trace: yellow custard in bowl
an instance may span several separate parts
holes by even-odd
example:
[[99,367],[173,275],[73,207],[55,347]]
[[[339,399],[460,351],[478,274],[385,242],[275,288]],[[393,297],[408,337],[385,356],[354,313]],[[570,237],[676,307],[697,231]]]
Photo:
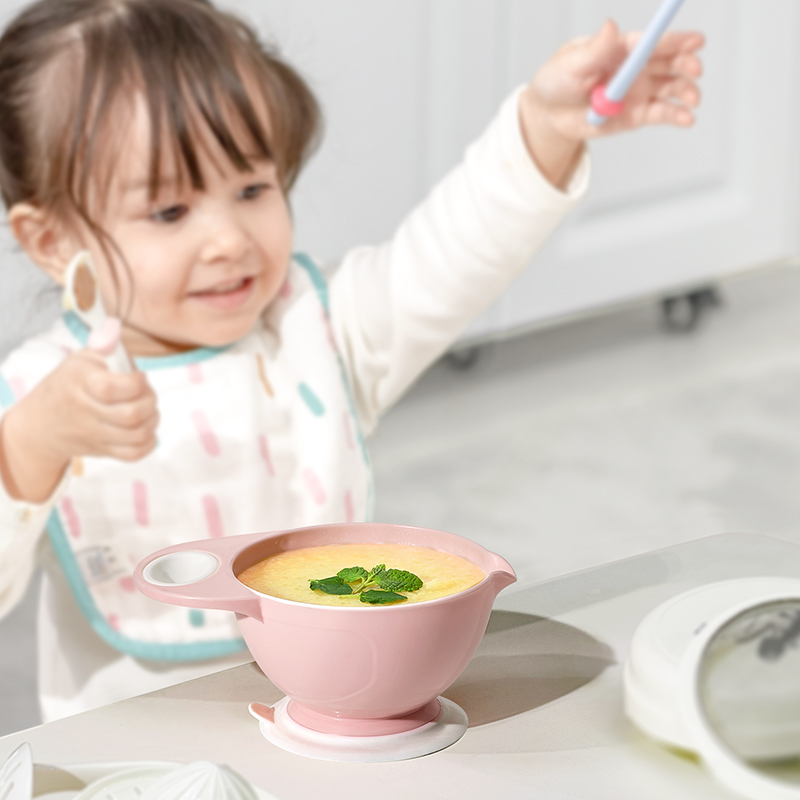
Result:
[[480,582],[487,575],[482,569],[465,558],[446,552],[422,546],[395,543],[379,544],[346,543],[317,546],[286,551],[269,557],[246,569],[237,578],[248,587],[261,593],[296,602],[341,607],[368,607],[357,595],[334,595],[311,590],[309,581],[327,578],[346,568],[360,566],[369,572],[376,565],[383,564],[389,569],[405,570],[418,576],[424,584],[416,591],[400,591],[408,598],[397,605],[429,601],[461,592]]

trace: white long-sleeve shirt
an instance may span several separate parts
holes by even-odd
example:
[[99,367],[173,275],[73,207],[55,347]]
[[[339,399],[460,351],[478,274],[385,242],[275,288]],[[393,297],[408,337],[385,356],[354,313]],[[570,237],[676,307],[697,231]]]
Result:
[[[348,251],[328,282],[307,257],[293,260],[285,288],[249,336],[225,349],[202,349],[176,357],[136,360],[157,393],[161,420],[156,451],[133,465],[109,459],[77,459],[47,503],[33,504],[11,499],[0,483],[0,615],[8,612],[23,594],[38,561],[44,569],[39,616],[39,682],[43,718],[53,719],[251,660],[246,651],[239,650],[232,615],[162,606],[132,591],[130,571],[147,553],[184,540],[368,518],[371,500],[369,469],[362,438],[373,431],[380,416],[507,286],[587,189],[588,159],[582,159],[566,193],[556,189],[538,172],[521,137],[517,93],[507,100],[485,134],[467,150],[463,162],[409,215],[388,243]],[[6,411],[71,352],[85,345],[85,332],[68,316],[12,353],[0,368],[0,406]]]

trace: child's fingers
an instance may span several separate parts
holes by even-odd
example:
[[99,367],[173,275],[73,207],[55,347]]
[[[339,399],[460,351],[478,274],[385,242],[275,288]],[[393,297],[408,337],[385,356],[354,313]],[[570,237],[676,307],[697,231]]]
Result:
[[600,129],[596,129],[599,135],[604,136],[627,131],[649,125],[670,125],[683,128],[691,127],[695,122],[695,115],[689,107],[664,99],[655,99],[650,101],[630,105],[622,115],[609,119]]
[[130,462],[139,460],[150,454],[156,448],[156,441],[154,437],[141,444],[130,444],[112,443],[107,446],[105,455],[109,457],[124,461]]
[[[564,64],[578,79],[600,75],[610,76],[618,69],[642,36],[641,32],[621,34],[613,21],[608,20],[594,36],[588,39],[573,41],[566,54]],[[702,73],[702,63],[695,53],[705,44],[705,37],[697,32],[668,32],[655,47],[648,62],[647,70],[660,74],[680,72],[698,78]]]
[[666,124],[681,127],[691,127],[695,122],[695,116],[688,108],[667,102],[657,102],[649,105],[646,110],[645,119],[645,124],[652,125],[662,125]]
[[684,53],[679,55],[672,60],[671,67],[673,74],[681,74],[693,78],[700,78],[703,73],[703,63],[701,59],[694,54]]
[[157,441],[156,434],[160,415],[155,411],[147,416],[143,417],[127,415],[124,419],[123,424],[118,424],[118,420],[104,420],[100,433],[101,451],[105,455],[124,460],[134,460],[142,457],[153,450]]
[[684,106],[665,101],[659,100],[646,104],[642,104],[632,109],[630,113],[630,123],[627,127],[640,127],[646,125],[671,125],[679,127],[691,127],[695,121],[695,117],[691,110]]
[[[705,36],[699,32],[674,31],[665,33],[651,53],[651,59],[672,58],[681,53],[697,51],[705,45]],[[629,53],[643,36],[641,31],[626,33],[624,38],[626,47]]]
[[151,395],[146,395],[133,401],[107,405],[104,409],[104,422],[113,428],[123,431],[131,431],[143,429],[154,430],[158,422],[158,414],[155,397]]
[[695,31],[676,31],[672,32],[668,32],[660,41],[654,50],[653,55],[656,57],[671,56],[680,53],[695,52],[705,46],[706,41],[705,37],[702,33]]
[[695,108],[700,105],[701,95],[700,91],[695,83],[690,80],[683,78],[668,78],[655,82],[654,90],[654,97],[663,100],[675,100],[689,108]]
[[646,74],[654,76],[679,75],[695,79],[702,77],[704,69],[702,60],[693,52],[679,52],[668,56],[652,58],[647,65]]
[[565,70],[579,79],[589,77],[593,80],[600,74],[612,74],[622,63],[626,55],[625,45],[614,22],[610,20],[605,22],[598,33],[589,39],[573,42],[563,59],[562,63]]
[[96,401],[102,404],[113,404],[130,402],[152,392],[144,373],[137,371],[129,373],[112,373],[103,368],[94,371],[87,376],[86,384],[89,395]]
[[679,75],[694,79],[700,78],[703,73],[703,63],[698,57],[692,54],[682,53],[669,58],[660,58],[651,60],[648,64],[643,74],[650,76],[659,77]]

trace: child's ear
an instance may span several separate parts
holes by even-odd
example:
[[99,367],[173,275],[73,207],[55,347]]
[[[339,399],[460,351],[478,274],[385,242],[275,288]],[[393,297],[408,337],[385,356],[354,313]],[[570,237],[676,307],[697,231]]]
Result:
[[80,247],[63,223],[54,214],[27,203],[17,203],[8,211],[8,221],[13,235],[31,260],[60,285],[64,285],[64,274],[71,259]]

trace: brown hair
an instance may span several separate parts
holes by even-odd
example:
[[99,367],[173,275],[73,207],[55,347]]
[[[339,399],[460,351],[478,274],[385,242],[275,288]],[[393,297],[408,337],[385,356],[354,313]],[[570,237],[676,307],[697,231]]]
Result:
[[[197,190],[205,186],[197,151],[197,124],[204,124],[239,171],[252,169],[247,156],[268,157],[276,163],[284,191],[289,191],[317,141],[321,125],[319,106],[307,84],[273,49],[262,44],[253,30],[240,20],[202,0],[38,0],[11,22],[0,39],[0,193],[7,207],[23,201],[44,209],[77,212],[103,243],[107,238],[88,213],[89,192],[96,187],[94,169],[98,159],[116,157],[102,141],[123,98],[133,90],[140,90],[150,115],[149,194],[156,197],[164,156],[162,146],[171,147],[183,181],[186,177]],[[262,101],[269,113],[269,130],[265,129],[257,110]]]

